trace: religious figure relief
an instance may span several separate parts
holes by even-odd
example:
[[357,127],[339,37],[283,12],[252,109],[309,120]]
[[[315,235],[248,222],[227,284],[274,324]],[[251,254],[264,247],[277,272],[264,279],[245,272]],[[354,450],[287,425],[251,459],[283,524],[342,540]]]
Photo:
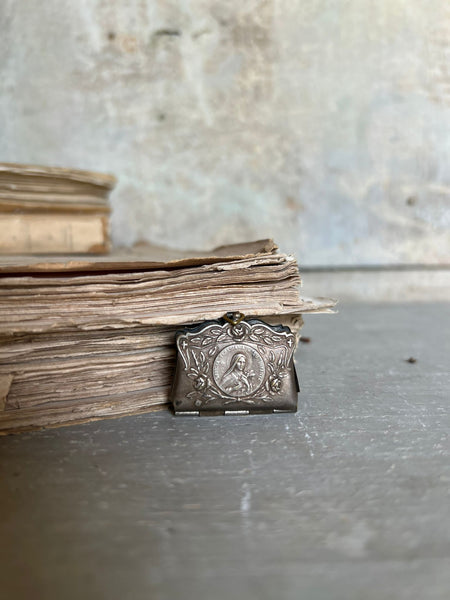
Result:
[[264,362],[256,347],[246,344],[234,343],[227,345],[219,352],[214,361],[213,370],[214,379],[219,389],[226,395],[236,398],[240,398],[250,396],[262,384],[265,374]]
[[236,393],[243,395],[247,395],[251,393],[252,389],[251,381],[255,374],[254,371],[246,369],[247,365],[247,357],[242,353],[235,353],[232,358],[228,369],[224,374],[221,380],[220,385],[226,392],[232,395]]

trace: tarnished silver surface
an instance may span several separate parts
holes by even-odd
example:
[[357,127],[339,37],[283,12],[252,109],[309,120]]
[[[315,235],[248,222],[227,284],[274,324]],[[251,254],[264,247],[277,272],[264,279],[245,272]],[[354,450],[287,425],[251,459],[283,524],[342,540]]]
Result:
[[243,316],[238,313],[219,321],[212,321],[193,328],[187,328],[177,334],[177,365],[172,397],[175,414],[241,414],[275,412],[296,412],[298,387],[293,360],[295,337],[287,326],[270,326],[259,319],[243,320]]

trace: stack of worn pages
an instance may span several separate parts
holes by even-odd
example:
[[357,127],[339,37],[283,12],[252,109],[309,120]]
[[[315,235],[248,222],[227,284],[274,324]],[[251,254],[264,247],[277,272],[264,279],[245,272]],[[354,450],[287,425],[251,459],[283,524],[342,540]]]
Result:
[[36,256],[0,257],[0,434],[148,411],[168,404],[175,362],[175,333],[183,326],[222,317],[226,312],[239,311],[250,317],[260,317],[272,324],[285,324],[298,334],[302,321],[301,314],[330,311],[334,301],[302,298],[299,294],[300,277],[297,264],[293,257],[281,253],[271,240],[219,248],[208,255],[203,253],[182,254],[149,247],[113,253],[104,257]]
[[112,175],[80,170],[6,163],[0,163],[0,254],[73,253],[88,253],[101,254],[109,251],[109,213],[108,196],[116,181]]

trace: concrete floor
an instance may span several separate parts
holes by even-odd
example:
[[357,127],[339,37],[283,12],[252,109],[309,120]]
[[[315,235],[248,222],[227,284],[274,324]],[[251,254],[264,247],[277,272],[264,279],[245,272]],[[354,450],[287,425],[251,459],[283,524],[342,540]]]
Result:
[[[163,412],[0,439],[0,579],[3,598],[59,600],[222,599],[432,600],[450,598],[450,413],[448,353],[449,304],[342,305],[337,316],[309,316],[303,332],[312,342],[300,346],[297,362],[302,390],[298,415],[202,418],[175,417]],[[411,356],[418,360],[414,364],[404,361]]]

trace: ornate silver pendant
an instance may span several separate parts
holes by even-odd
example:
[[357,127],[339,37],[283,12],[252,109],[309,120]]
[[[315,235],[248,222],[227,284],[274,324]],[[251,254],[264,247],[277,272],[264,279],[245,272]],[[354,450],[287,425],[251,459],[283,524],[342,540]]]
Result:
[[281,325],[271,326],[258,319],[244,320],[244,314],[233,313],[218,321],[210,321],[192,328],[187,328],[177,333],[177,365],[172,396],[173,407],[176,414],[240,414],[276,412],[296,412],[297,406],[298,386],[293,359],[296,342],[289,328]]

